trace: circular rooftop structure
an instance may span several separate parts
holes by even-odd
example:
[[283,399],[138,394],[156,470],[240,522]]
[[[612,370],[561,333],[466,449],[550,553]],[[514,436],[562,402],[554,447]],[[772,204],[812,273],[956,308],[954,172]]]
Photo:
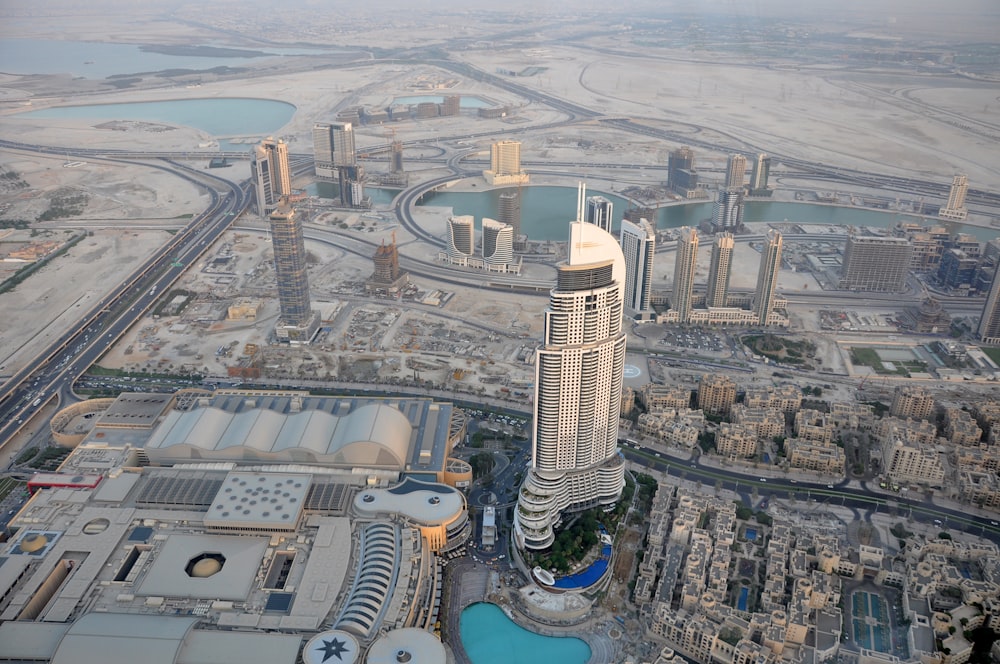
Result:
[[432,634],[418,628],[405,628],[388,632],[372,644],[368,652],[366,664],[439,664],[447,661],[447,652],[444,645]]
[[26,553],[34,553],[44,548],[48,543],[48,539],[45,534],[39,533],[34,533],[28,535],[21,540],[19,544],[20,551]]
[[340,664],[351,664],[361,661],[359,644],[353,635],[341,630],[330,630],[318,634],[308,641],[302,652],[302,660],[304,664],[329,664],[333,662]]

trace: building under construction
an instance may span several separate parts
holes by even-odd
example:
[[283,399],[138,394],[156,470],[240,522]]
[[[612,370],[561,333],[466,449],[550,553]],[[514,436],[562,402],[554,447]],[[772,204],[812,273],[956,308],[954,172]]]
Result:
[[398,294],[408,283],[408,273],[399,269],[398,251],[396,245],[395,234],[393,234],[392,241],[388,246],[384,243],[377,248],[373,257],[374,267],[374,272],[366,283],[366,293],[372,294],[382,291],[392,295]]

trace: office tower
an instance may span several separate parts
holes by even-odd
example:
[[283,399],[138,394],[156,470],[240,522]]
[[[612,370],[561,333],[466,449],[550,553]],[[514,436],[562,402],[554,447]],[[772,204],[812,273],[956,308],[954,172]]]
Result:
[[726,232],[717,236],[712,248],[706,299],[706,307],[725,307],[727,303],[734,239],[731,233]]
[[937,274],[938,282],[946,288],[953,291],[960,290],[966,293],[973,288],[976,279],[976,275],[980,262],[978,255],[971,255],[962,249],[954,248],[948,248],[942,255]]
[[768,155],[761,153],[756,156],[751,172],[749,187],[748,187],[750,195],[755,196],[765,196],[770,195],[770,191],[768,187],[768,182],[771,159]]
[[470,215],[461,215],[448,218],[448,245],[447,254],[451,263],[461,265],[467,265],[469,260],[474,254],[475,247],[474,234],[474,217]]
[[650,220],[650,223],[655,227],[656,210],[652,208],[640,207],[628,207],[623,214],[623,218],[634,223],[638,223],[642,219]]
[[448,95],[444,97],[440,107],[440,116],[456,116],[460,114],[461,99],[461,95]]
[[691,197],[697,191],[698,183],[698,176],[694,166],[694,152],[686,146],[670,152],[668,158],[668,187],[684,197]]
[[307,261],[302,226],[292,207],[283,199],[269,217],[276,279],[280,309],[280,316],[276,328],[277,337],[290,342],[308,343],[318,323],[318,318],[311,308],[307,271]]
[[546,549],[554,541],[553,527],[560,523],[562,513],[615,504],[624,485],[624,460],[617,451],[618,424],[624,369],[626,335],[622,327],[625,260],[614,237],[593,224],[579,220],[571,222],[567,261],[557,266],[557,282],[544,317],[544,336],[535,358],[535,388],[531,465],[519,494],[514,524],[518,545],[531,550]]
[[331,123],[315,123],[313,128],[314,162],[315,175],[322,177],[333,178],[339,166],[352,166],[356,164],[356,151],[353,125],[349,122],[333,122]]
[[736,399],[736,384],[730,377],[719,374],[703,374],[699,384],[697,399],[698,407],[708,414],[723,415],[729,414]]
[[680,230],[680,235],[677,241],[677,245],[671,308],[678,312],[678,322],[685,323],[689,321],[692,307],[692,297],[698,248],[698,235],[695,229],[683,226]]
[[507,266],[513,262],[513,248],[514,240],[513,227],[499,221],[483,217],[482,226],[482,255],[487,271],[506,271]]
[[742,191],[744,185],[744,181],[747,163],[747,158],[741,154],[730,154],[727,160],[726,174],[724,188],[729,189],[735,188]]
[[498,217],[500,222],[510,225],[513,229],[513,233],[515,240],[522,234],[521,227],[521,215],[520,192],[516,190],[505,191],[499,195],[498,204]]
[[360,165],[346,165],[337,167],[339,182],[341,202],[344,207],[353,208],[365,208],[370,207],[370,199],[364,196],[364,184],[365,176],[364,167]]
[[403,142],[394,138],[390,145],[390,172],[396,175],[404,173],[403,162]]
[[1000,269],[996,269],[994,273],[991,286],[989,290],[977,330],[980,339],[983,343],[1000,344]]
[[859,291],[882,292],[899,292],[903,290],[911,258],[912,247],[907,239],[901,238],[857,235],[852,233],[848,238],[845,251],[839,288]]
[[777,231],[773,229],[768,232],[766,241],[762,248],[755,293],[753,303],[753,308],[760,325],[766,325],[774,307],[778,274],[781,266],[781,255],[783,243],[782,235]]
[[717,231],[724,230],[731,231],[740,229],[742,222],[744,194],[742,189],[731,188],[719,191],[713,210],[713,229]]
[[625,297],[625,307],[635,314],[652,313],[651,300],[655,243],[655,232],[651,224],[643,218],[638,224],[623,219],[620,231],[620,242],[626,265]]
[[608,233],[612,233],[613,213],[613,202],[602,196],[591,196],[586,199],[585,221],[597,225]]
[[491,145],[491,164],[490,169],[483,172],[483,176],[490,185],[521,184],[527,184],[530,178],[521,168],[521,158],[520,153],[521,143],[517,141],[503,140]]
[[966,175],[955,175],[950,189],[947,205],[939,210],[939,217],[948,219],[963,220],[967,218],[968,211],[965,205],[965,201],[968,190],[968,181]]
[[291,178],[289,166],[287,145],[282,141],[268,137],[254,148],[251,161],[251,169],[255,187],[257,214],[261,216],[267,216],[276,209],[281,198],[291,194]]

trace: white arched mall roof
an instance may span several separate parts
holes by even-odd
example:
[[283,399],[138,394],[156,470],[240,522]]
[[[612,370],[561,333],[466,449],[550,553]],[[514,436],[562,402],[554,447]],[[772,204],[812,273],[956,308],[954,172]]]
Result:
[[361,407],[344,416],[336,416],[318,409],[287,414],[265,409],[254,409],[233,413],[214,407],[199,408],[189,411],[171,411],[156,429],[144,447],[149,458],[153,461],[202,459],[209,460],[261,460],[360,466],[371,466],[404,469],[411,444],[412,428],[406,416],[397,409],[382,403],[373,403]]

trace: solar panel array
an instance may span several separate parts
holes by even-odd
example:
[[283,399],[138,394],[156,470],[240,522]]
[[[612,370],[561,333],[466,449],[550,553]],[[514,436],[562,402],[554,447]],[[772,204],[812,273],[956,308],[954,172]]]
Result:
[[304,506],[307,511],[325,512],[337,515],[342,515],[346,513],[353,495],[355,487],[348,484],[332,483],[314,483],[310,487]]
[[273,592],[268,595],[264,609],[265,611],[272,612],[289,613],[295,594],[290,592]]
[[136,501],[138,505],[173,506],[189,508],[196,507],[208,509],[223,483],[223,479],[211,478],[184,478],[157,476],[151,478],[142,488]]

